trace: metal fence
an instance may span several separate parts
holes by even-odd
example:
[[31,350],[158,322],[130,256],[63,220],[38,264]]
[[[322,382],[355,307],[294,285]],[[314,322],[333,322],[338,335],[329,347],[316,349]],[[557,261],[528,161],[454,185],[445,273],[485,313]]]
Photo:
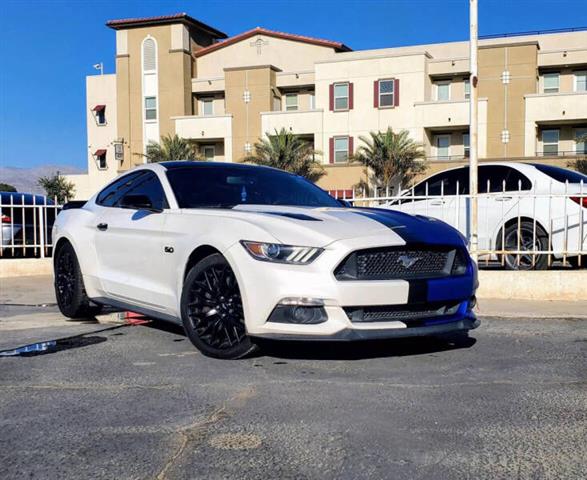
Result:
[[39,195],[21,194],[16,193],[8,195],[4,194],[0,196],[1,237],[0,252],[0,258],[15,257],[38,257],[43,258],[52,254],[52,227],[56,217],[61,208],[57,201]]
[[[478,230],[479,246],[477,253],[481,264],[490,265],[501,264],[513,268],[533,268],[560,262],[584,266],[587,261],[587,185],[551,183],[548,188],[538,189],[536,185],[525,189],[521,182],[515,191],[505,180],[498,186],[490,184],[480,185]],[[413,214],[438,218],[457,228],[469,240],[471,236],[470,219],[471,195],[467,194],[468,186],[457,183],[453,185],[442,184],[422,184],[395,196],[390,189],[376,189],[368,196],[364,190],[352,189],[330,190],[331,195],[357,206],[387,208]],[[0,200],[0,212],[2,231],[0,257],[30,256],[43,257],[51,255],[52,245],[51,229],[62,206],[46,197],[28,195],[16,200],[14,196]]]
[[[536,183],[532,186],[519,182],[515,190],[504,181],[497,185],[488,184],[479,186],[478,203],[478,233],[479,245],[476,253],[482,266],[499,265],[515,269],[549,268],[556,262],[580,267],[585,265],[587,258],[587,184],[552,183],[539,189]],[[407,213],[437,218],[455,227],[469,240],[472,234],[470,222],[471,196],[468,192],[468,183],[448,185],[444,182],[439,184],[421,184],[406,191],[398,190],[401,194],[394,195],[390,189],[375,189],[369,194],[357,189],[329,190],[330,194],[355,206],[387,208]]]

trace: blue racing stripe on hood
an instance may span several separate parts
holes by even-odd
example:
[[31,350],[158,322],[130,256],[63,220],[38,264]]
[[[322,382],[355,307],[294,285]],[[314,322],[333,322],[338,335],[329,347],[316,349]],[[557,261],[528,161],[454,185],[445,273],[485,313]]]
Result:
[[465,246],[465,241],[460,232],[443,221],[409,214],[397,211],[375,208],[356,207],[349,210],[355,213],[364,216],[380,223],[391,229],[396,233],[408,244],[424,244],[443,245],[459,247]]

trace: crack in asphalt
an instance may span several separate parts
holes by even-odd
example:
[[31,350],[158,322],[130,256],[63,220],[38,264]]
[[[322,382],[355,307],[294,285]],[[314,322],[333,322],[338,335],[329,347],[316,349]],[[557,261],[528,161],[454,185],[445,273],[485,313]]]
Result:
[[179,436],[179,443],[177,447],[170,457],[159,472],[155,477],[156,480],[167,480],[167,474],[175,465],[185,452],[189,444],[203,438],[210,427],[232,416],[238,408],[242,408],[250,398],[254,397],[256,393],[254,387],[246,387],[235,395],[227,400],[221,407],[215,409],[203,419],[198,420],[187,426],[175,430],[173,434]]

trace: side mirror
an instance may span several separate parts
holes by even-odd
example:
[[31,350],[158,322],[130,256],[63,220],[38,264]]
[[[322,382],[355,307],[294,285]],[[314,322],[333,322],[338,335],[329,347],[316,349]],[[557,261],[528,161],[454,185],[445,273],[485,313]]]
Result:
[[338,201],[343,207],[347,208],[351,208],[353,207],[352,203],[346,200],[342,199],[337,199]]
[[120,202],[120,207],[125,208],[139,210],[145,210],[157,213],[161,212],[162,210],[154,207],[151,201],[148,196],[138,194],[136,195],[130,194],[123,196]]

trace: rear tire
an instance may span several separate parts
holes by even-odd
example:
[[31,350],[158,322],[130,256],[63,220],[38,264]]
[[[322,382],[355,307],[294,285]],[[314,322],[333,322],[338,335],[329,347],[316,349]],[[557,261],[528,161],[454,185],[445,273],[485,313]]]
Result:
[[225,258],[219,254],[214,254],[205,258],[195,265],[189,272],[184,283],[181,300],[181,311],[183,326],[191,342],[206,356],[222,359],[240,359],[258,349],[246,332],[244,316],[240,291],[235,275]]
[[102,307],[91,305],[83,283],[83,278],[75,251],[70,243],[65,243],[57,252],[54,261],[54,275],[55,279],[54,284],[57,303],[60,310],[63,315],[73,319],[93,317],[100,312]]
[[[502,262],[507,270],[546,270],[548,267],[548,254],[542,254],[532,255],[531,253],[534,248],[538,251],[544,251],[549,249],[549,242],[548,235],[540,225],[536,224],[536,232],[535,239],[533,238],[534,230],[534,224],[532,221],[524,220],[520,222],[520,232],[519,251],[527,250],[529,254],[505,254]],[[518,251],[518,223],[516,222],[506,227],[504,234],[505,245],[504,250]],[[499,251],[502,249],[502,237],[500,232],[497,243]]]

